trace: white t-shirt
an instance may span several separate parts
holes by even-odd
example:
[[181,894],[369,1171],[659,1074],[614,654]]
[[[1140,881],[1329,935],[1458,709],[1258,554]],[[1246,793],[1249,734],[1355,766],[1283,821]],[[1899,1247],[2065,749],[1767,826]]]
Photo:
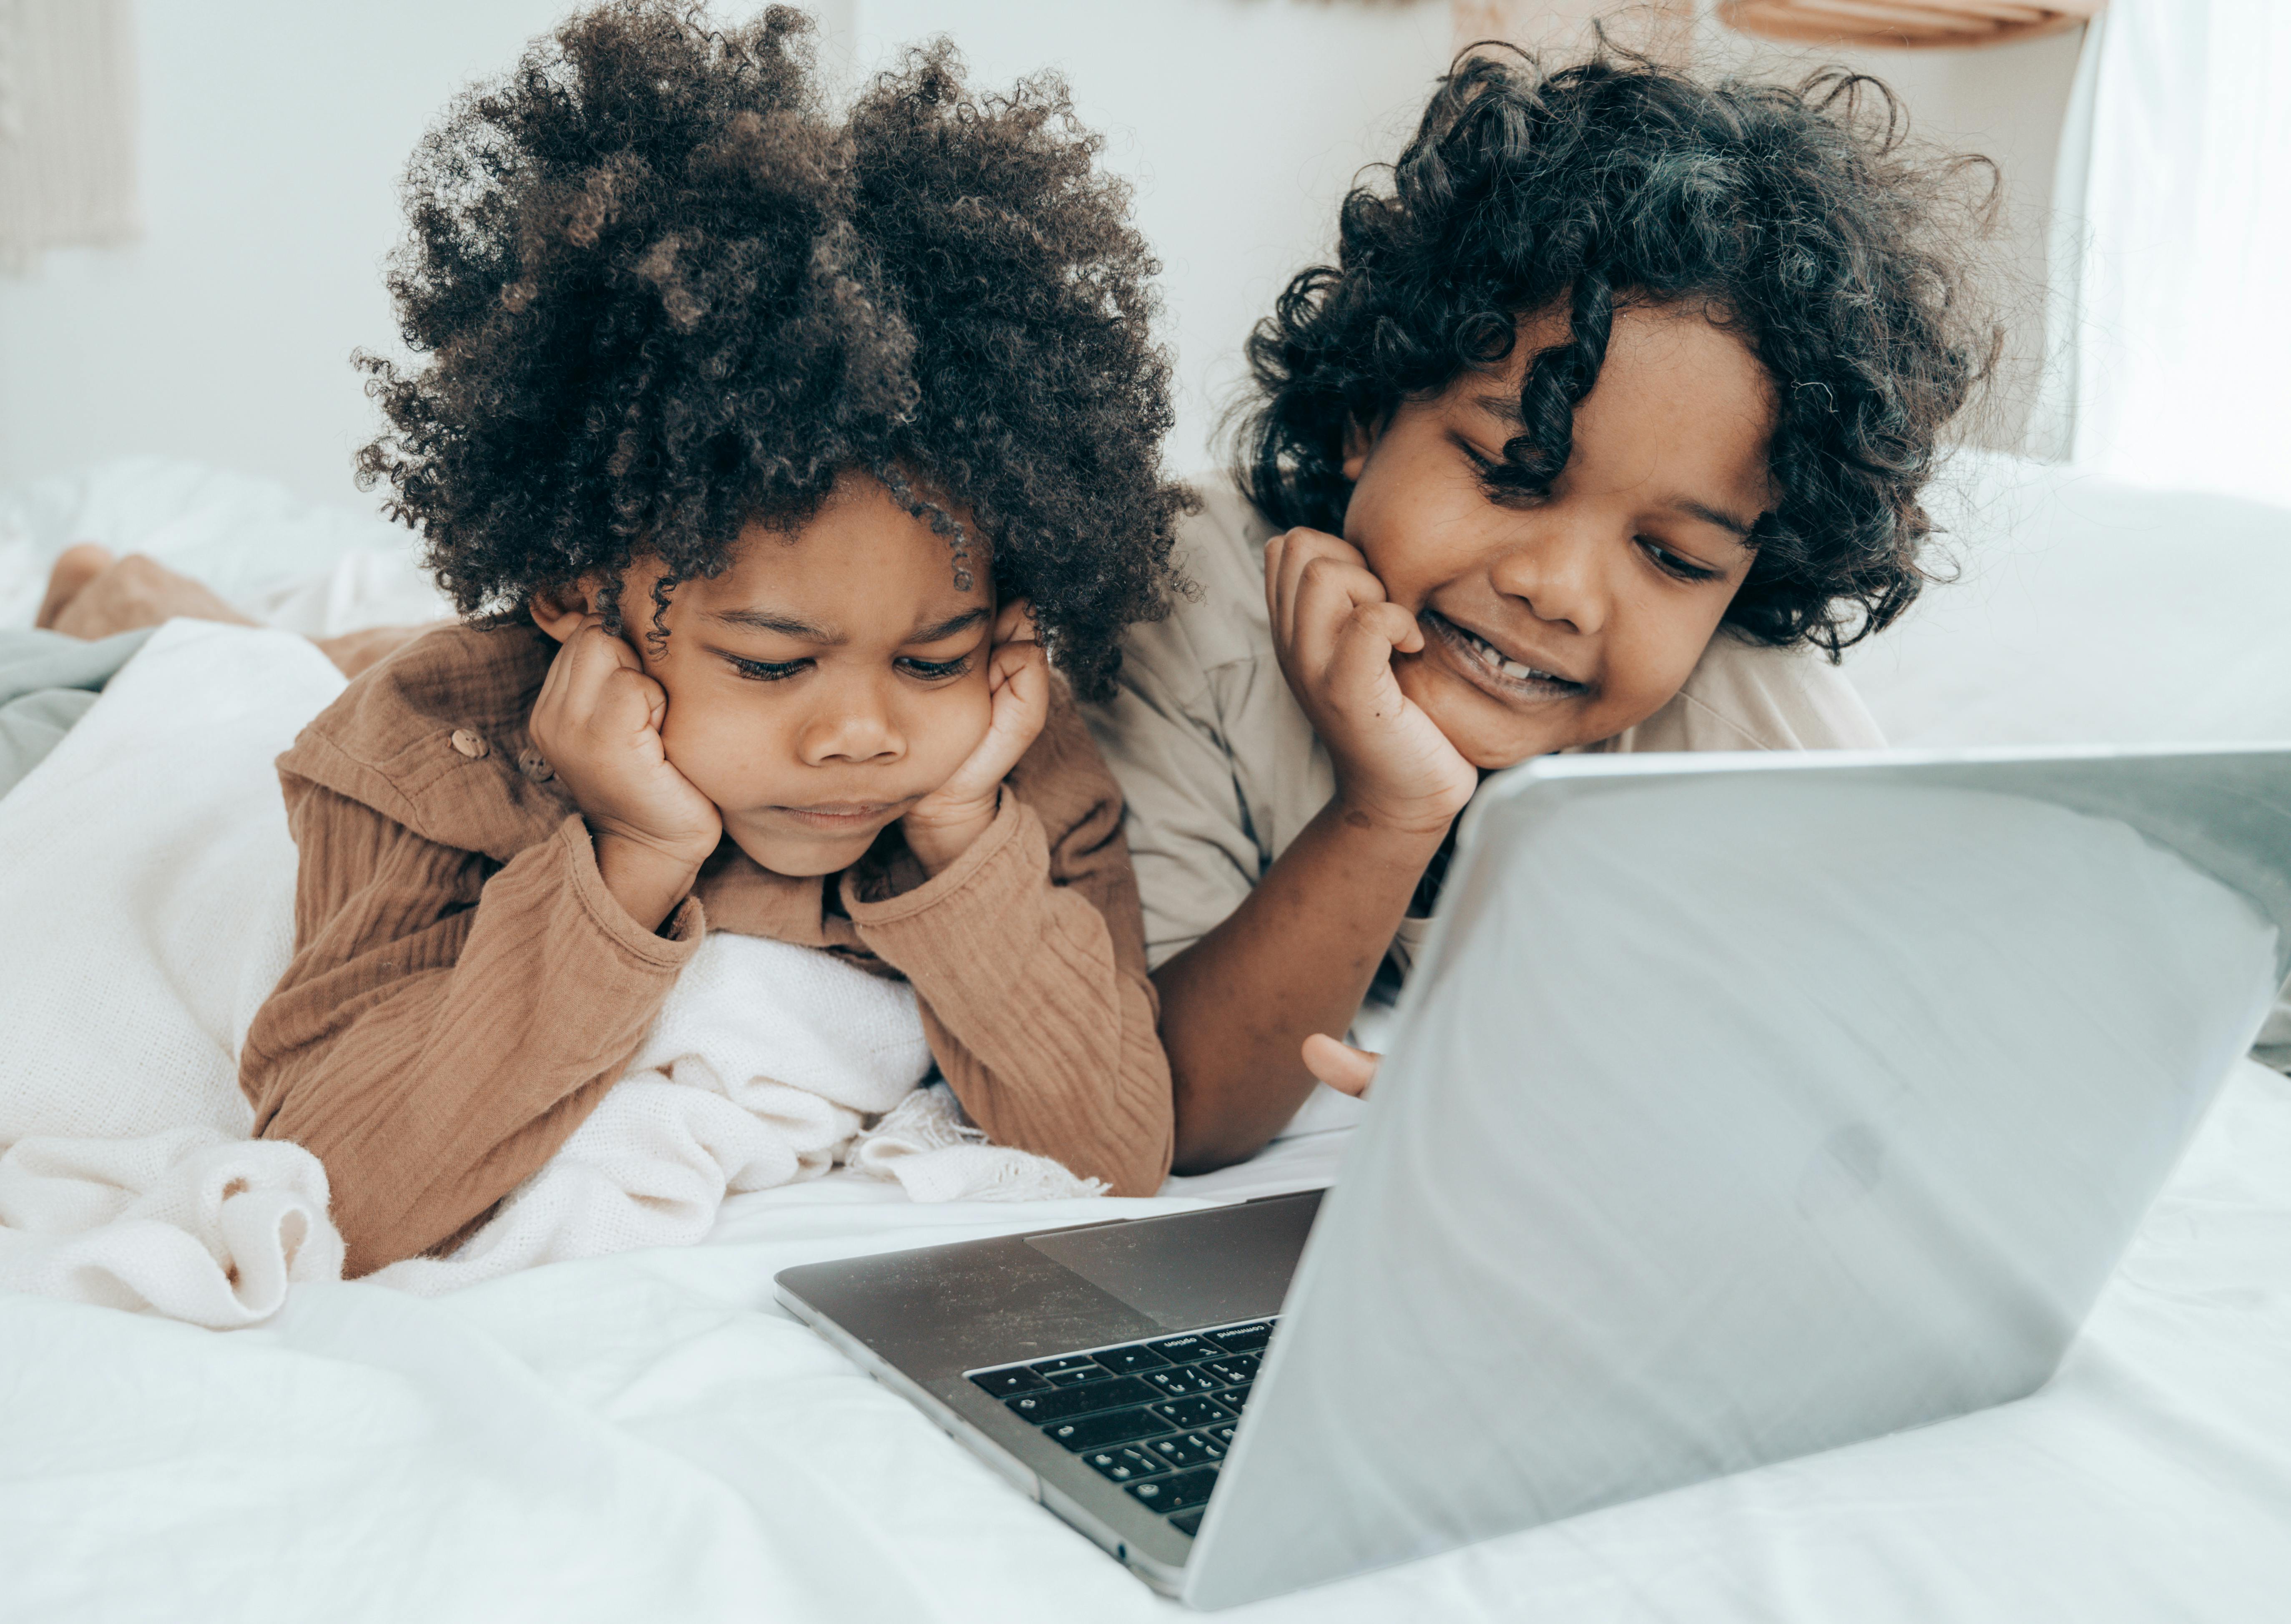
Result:
[[[1274,653],[1263,583],[1263,548],[1276,530],[1228,480],[1202,483],[1202,508],[1180,528],[1176,561],[1201,590],[1162,621],[1130,629],[1115,698],[1084,709],[1092,734],[1125,792],[1125,830],[1141,891],[1149,962],[1158,967],[1233,913],[1278,856],[1330,799],[1336,785],[1330,758],[1288,687]],[[1754,646],[1722,630],[1677,695],[1643,723],[1585,749],[1635,752],[1859,748],[1882,746],[1882,734],[1843,674],[1812,651]],[[1391,955],[1403,974],[1427,921],[1403,921]]]

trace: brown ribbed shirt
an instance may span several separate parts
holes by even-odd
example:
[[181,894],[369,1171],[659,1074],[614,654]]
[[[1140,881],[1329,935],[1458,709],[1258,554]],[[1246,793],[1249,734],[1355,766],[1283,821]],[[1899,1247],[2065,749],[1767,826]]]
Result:
[[914,985],[930,1050],[969,1114],[997,1142],[1046,1154],[1124,1194],[1149,1194],[1167,1174],[1172,1146],[1170,1091],[1116,788],[1060,683],[1044,730],[1006,781],[998,817],[967,853],[933,878],[893,839],[840,876],[792,878],[764,871],[727,840],[658,934],[639,926],[604,888],[583,820],[531,744],[527,722],[557,646],[535,631],[448,628],[427,635],[359,678],[301,735],[277,764],[300,860],[294,959],[249,1030],[239,1072],[261,1136],[301,1142],[325,1163],[352,1275],[453,1244],[562,1145],[623,1072],[708,928],[816,946]]

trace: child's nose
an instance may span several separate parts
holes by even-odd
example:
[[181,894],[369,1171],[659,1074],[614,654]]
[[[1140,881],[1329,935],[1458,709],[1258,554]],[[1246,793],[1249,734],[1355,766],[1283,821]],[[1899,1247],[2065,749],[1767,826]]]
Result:
[[1493,583],[1503,594],[1521,600],[1542,621],[1565,623],[1587,636],[1601,631],[1608,616],[1609,595],[1601,563],[1603,550],[1597,538],[1568,527],[1555,527],[1499,556],[1491,572]]
[[904,738],[889,709],[869,687],[834,696],[808,720],[799,740],[800,753],[808,765],[822,766],[835,762],[875,763],[899,759],[904,752]]

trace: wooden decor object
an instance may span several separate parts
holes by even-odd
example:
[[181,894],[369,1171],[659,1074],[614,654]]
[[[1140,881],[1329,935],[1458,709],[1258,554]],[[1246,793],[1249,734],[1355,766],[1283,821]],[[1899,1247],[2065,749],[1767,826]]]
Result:
[[1716,15],[1727,26],[1760,37],[1792,43],[1889,48],[1960,48],[2016,42],[2081,26],[2104,7],[2107,0],[2045,0],[2045,4],[2023,4],[2017,0],[1720,0]]

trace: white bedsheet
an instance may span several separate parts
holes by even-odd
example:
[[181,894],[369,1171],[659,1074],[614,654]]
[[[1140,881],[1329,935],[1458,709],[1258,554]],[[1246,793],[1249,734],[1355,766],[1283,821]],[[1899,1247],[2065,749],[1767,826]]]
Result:
[[[68,1302],[0,1295],[0,1620],[1009,1620],[1166,1619],[1176,1612],[772,1306],[770,1274],[794,1263],[1309,1187],[1331,1177],[1347,1136],[1334,1130],[1282,1139],[1251,1163],[1141,1202],[916,1207],[886,1186],[842,1178],[734,1198],[706,1244],[556,1265],[425,1300],[363,1283],[300,1287],[273,1323],[228,1333]],[[1238,1619],[1837,1621],[2256,1620],[2291,1613],[2291,1081],[2244,1063],[2054,1383],[2021,1404],[1604,1512],[1231,1615]],[[143,462],[0,495],[0,621],[27,622],[49,558],[83,535],[156,552],[293,630],[328,633],[430,613],[400,540],[373,521],[293,512],[279,495],[183,465]]]
[[[708,1244],[551,1266],[426,1301],[359,1283],[301,1289],[269,1326],[221,1333],[70,1303],[0,1298],[0,1615],[12,1620],[1114,1620],[1171,1616],[1165,1604],[771,1304],[773,1271],[825,1258],[1181,1207],[1185,1198],[1008,1209],[915,1206],[840,1178],[733,1200]],[[1235,1619],[1814,1621],[2257,1620],[2284,1616],[2291,1563],[2291,1083],[2244,1062],[2056,1380],[2033,1398],[2004,1409],[1618,1508],[1232,1614]],[[1286,1140],[1271,1161],[1185,1187],[1191,1197],[1257,1194],[1327,1175],[1346,1134]]]

